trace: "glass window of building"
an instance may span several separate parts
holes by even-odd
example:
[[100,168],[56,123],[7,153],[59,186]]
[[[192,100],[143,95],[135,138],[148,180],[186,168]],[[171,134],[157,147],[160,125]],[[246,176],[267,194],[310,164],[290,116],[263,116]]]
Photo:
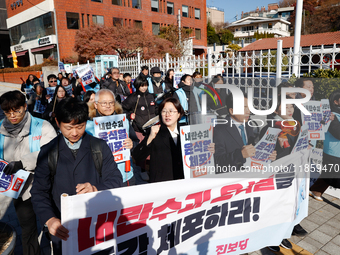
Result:
[[159,10],[159,1],[157,0],[151,0],[151,10],[155,12],[158,12]]
[[92,0],[90,1],[102,3],[102,0]]
[[196,40],[200,40],[201,38],[201,29],[195,29],[195,38]]
[[67,24],[67,28],[70,29],[79,29],[79,13],[66,12]]
[[188,6],[184,5],[182,5],[182,16],[184,17],[188,17]]
[[11,45],[15,45],[21,43],[37,39],[45,36],[50,35],[55,33],[54,31],[53,22],[52,24],[53,17],[51,12],[45,14],[28,21],[16,26],[9,29],[10,35]]
[[160,24],[158,23],[152,23],[152,33],[155,35],[159,35],[160,33]]
[[196,19],[200,20],[201,18],[201,16],[200,9],[196,8],[195,9],[195,19]]
[[102,16],[96,15],[92,15],[92,20],[93,24],[103,25],[104,23],[104,17]]
[[124,19],[120,18],[113,17],[113,26],[123,26],[123,20]]
[[121,0],[112,0],[112,4],[115,5],[121,6],[122,4]]
[[141,5],[141,0],[132,0],[132,8],[141,9],[142,8]]
[[134,23],[134,25],[136,28],[143,29],[143,26],[142,21],[135,20]]
[[174,15],[174,3],[170,2],[167,2],[167,14]]

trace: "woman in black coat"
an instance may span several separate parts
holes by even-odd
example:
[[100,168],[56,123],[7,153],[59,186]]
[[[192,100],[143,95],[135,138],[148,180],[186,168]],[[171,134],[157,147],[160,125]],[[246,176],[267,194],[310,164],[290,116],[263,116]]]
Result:
[[159,182],[180,179],[184,178],[179,130],[179,121],[183,115],[184,111],[178,100],[174,98],[167,98],[159,105],[159,116],[162,124],[152,126],[148,131],[144,139],[134,150],[132,154],[136,161],[144,161],[150,154],[150,182]]

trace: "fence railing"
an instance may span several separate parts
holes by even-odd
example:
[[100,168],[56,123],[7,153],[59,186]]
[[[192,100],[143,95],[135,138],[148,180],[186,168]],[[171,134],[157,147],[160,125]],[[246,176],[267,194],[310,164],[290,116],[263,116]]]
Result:
[[[279,48],[279,49],[265,51],[235,52],[212,54],[210,49],[205,56],[186,56],[179,58],[172,58],[167,53],[165,58],[161,59],[141,60],[139,55],[135,58],[120,59],[118,62],[119,68],[121,73],[130,73],[132,78],[136,78],[140,72],[142,66],[148,66],[150,71],[153,66],[158,66],[164,75],[170,69],[174,69],[175,72],[181,72],[191,74],[196,71],[200,72],[205,80],[207,81],[215,75],[220,74],[224,77],[226,83],[235,85],[245,90],[249,87],[254,88],[254,106],[260,108],[266,108],[271,98],[271,88],[276,86],[284,79],[289,79],[293,73],[293,60],[294,54],[292,48],[286,49]],[[301,48],[298,54],[298,77],[305,73],[309,73],[316,69],[340,69],[340,49],[335,43],[334,45],[317,47]],[[276,52],[283,52],[279,59]]]

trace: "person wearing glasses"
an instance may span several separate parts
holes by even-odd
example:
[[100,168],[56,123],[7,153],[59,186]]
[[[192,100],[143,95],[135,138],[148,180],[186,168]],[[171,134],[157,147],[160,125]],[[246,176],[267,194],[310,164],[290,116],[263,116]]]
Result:
[[[48,143],[57,135],[50,123],[39,118],[33,117],[27,110],[27,105],[25,101],[25,97],[21,92],[16,90],[7,92],[0,97],[0,104],[6,117],[0,123],[0,158],[9,163],[2,171],[7,175],[15,174],[18,170],[22,169],[33,174],[36,166],[38,154],[42,146]],[[23,254],[33,254],[40,255],[40,249],[38,239],[36,216],[33,210],[30,191],[33,179],[27,183],[27,187],[18,199],[13,200],[14,205],[22,232],[22,240]]]
[[120,73],[119,69],[114,67],[114,68],[111,69],[111,77],[105,81],[102,85],[101,89],[108,89],[112,91],[116,96],[116,101],[118,101],[120,103],[125,100],[126,97],[130,95],[130,91],[126,84],[122,81],[119,79],[120,75]]
[[[123,110],[121,105],[115,101],[115,97],[114,93],[110,90],[106,89],[101,89],[96,93],[95,98],[94,106],[96,110],[95,115],[91,115],[90,118],[97,117],[106,116],[110,116],[116,114],[123,114]],[[123,186],[129,186],[135,184],[135,178],[133,174],[132,163],[130,170],[126,172],[125,165],[125,161],[117,164],[118,167],[122,175],[123,181]],[[135,132],[131,125],[129,123],[129,133],[128,138],[125,139],[123,143],[123,147],[132,151],[136,146],[139,142]],[[86,126],[86,132],[89,134],[94,135],[94,125],[93,120],[88,120]]]
[[[184,111],[179,101],[174,98],[166,98],[159,106],[159,110],[160,124],[152,126],[151,128],[147,130],[147,134],[143,140],[134,150],[132,154],[133,158],[137,161],[144,161],[150,154],[150,170],[149,168],[150,176],[149,183],[181,179],[184,178],[182,158],[179,130],[179,121],[184,114]],[[214,144],[209,145],[209,150],[214,154]]]

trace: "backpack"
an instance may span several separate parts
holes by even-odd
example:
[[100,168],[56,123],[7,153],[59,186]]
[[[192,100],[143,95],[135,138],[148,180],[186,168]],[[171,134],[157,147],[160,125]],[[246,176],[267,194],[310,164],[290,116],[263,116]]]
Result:
[[[94,161],[95,167],[101,178],[102,176],[102,165],[103,161],[100,143],[102,141],[98,139],[94,139],[91,135],[90,140],[90,145],[91,149],[92,157]],[[48,165],[50,172],[50,178],[52,186],[53,186],[54,181],[54,177],[56,173],[56,168],[59,154],[58,153],[59,146],[58,141],[58,136],[53,142],[52,148],[49,150],[48,155]]]

